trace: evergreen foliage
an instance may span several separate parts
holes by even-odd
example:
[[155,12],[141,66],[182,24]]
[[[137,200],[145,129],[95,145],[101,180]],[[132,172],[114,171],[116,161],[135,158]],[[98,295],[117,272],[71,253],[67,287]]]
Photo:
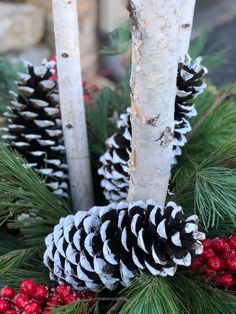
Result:
[[23,65],[19,62],[15,64],[11,63],[8,59],[4,57],[0,57],[0,113],[1,113],[5,112],[6,108],[10,103],[12,97],[9,93],[10,90],[15,91],[16,91],[16,86],[15,82],[18,78],[17,72],[22,72],[23,70]]
[[[192,214],[193,208],[199,216],[202,229],[211,237],[219,235],[231,234],[236,231],[236,208],[236,87],[231,87],[218,91],[210,84],[207,91],[195,100],[198,116],[192,120],[193,130],[188,139],[188,143],[183,150],[183,154],[178,161],[178,166],[173,168],[170,190],[174,195],[170,194],[167,199],[176,201],[184,208],[186,215]],[[18,153],[11,151],[4,147],[0,148],[0,286],[11,285],[18,287],[20,280],[31,278],[39,283],[48,281],[48,272],[42,262],[42,256],[45,249],[44,239],[47,234],[51,233],[60,218],[72,213],[71,205],[58,196],[54,195],[45,187],[44,180],[34,171],[23,166],[25,161]],[[126,300],[117,312],[123,314],[203,314],[207,313],[218,314],[234,314],[236,310],[236,295],[228,291],[224,291],[214,287],[190,272],[180,269],[173,278],[155,277],[145,274],[137,278],[129,288],[121,292],[120,296],[116,297],[115,304],[121,298]],[[129,70],[127,77],[118,87],[115,91],[105,88],[100,94],[95,107],[87,107],[90,146],[93,167],[98,168],[98,158],[105,150],[105,140],[114,132],[117,118],[120,112],[124,112],[130,101],[129,96]],[[15,67],[11,66],[5,59],[0,59],[0,66],[1,81],[0,86],[0,101],[1,111],[6,110],[2,107],[10,103],[10,96],[5,92],[9,89],[14,89],[14,81],[17,77]],[[54,310],[54,314],[69,313],[100,313],[97,305],[91,310],[87,308],[85,303],[78,302],[72,305]],[[129,40],[129,25],[124,33],[117,35],[120,41],[111,53],[124,52],[128,46],[122,41]],[[34,208],[37,217],[27,216],[19,221],[18,215]],[[196,55],[191,51],[192,57],[198,56],[205,38],[194,44]],[[207,63],[211,65],[223,57],[222,51],[215,60],[208,58]],[[105,314],[111,303],[114,304],[114,299],[104,301],[106,310],[100,312]]]

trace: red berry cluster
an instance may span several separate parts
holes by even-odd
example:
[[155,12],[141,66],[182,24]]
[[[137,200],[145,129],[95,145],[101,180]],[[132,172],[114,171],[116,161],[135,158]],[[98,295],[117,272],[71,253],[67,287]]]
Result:
[[93,107],[94,105],[94,97],[98,95],[99,91],[98,86],[94,84],[90,85],[86,82],[88,81],[83,81],[84,100],[84,102],[88,105]]
[[73,303],[79,300],[89,300],[88,302],[89,306],[93,306],[96,302],[95,301],[96,295],[92,292],[83,292],[83,293],[74,291],[71,287],[63,284],[57,286],[53,288],[42,284],[38,285],[33,281],[31,279],[22,281],[20,288],[20,292],[16,293],[12,287],[8,286],[3,287],[0,292],[0,314],[48,314],[52,313],[53,309],[59,306],[66,305]]
[[191,266],[191,270],[200,274],[203,275],[206,280],[217,286],[229,289],[234,290],[236,289],[236,235],[232,235],[231,237],[218,237],[211,240],[207,239],[202,242],[204,248],[203,252],[200,256],[196,257]]

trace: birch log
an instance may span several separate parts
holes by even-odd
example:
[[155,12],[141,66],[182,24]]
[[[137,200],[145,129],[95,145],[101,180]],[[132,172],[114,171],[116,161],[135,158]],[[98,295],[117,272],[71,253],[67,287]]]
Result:
[[181,0],[180,3],[180,25],[179,34],[178,38],[179,38],[178,48],[180,59],[183,59],[184,57],[188,52],[191,36],[193,21],[194,12],[196,0]]
[[73,205],[75,210],[88,210],[93,204],[93,200],[92,181],[88,145],[84,104],[83,97],[80,60],[79,37],[78,17],[77,8],[77,0],[53,0],[53,12],[54,26],[58,72],[58,76],[60,99],[61,110],[66,152],[67,160],[69,171],[70,186]]
[[132,141],[131,140],[132,151],[129,163],[130,179],[130,186],[128,196],[128,201],[153,199],[157,201],[160,205],[164,205],[168,188],[168,184],[170,176],[174,122],[174,106],[176,91],[177,63],[179,54],[177,50],[177,46],[179,26],[179,1],[175,0],[131,0],[133,25],[132,36],[132,62],[131,85],[131,101],[132,105],[131,109]]

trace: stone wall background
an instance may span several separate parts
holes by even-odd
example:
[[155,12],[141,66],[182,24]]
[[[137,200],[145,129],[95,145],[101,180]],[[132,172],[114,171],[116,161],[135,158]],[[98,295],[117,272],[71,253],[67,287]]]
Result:
[[[0,56],[5,55],[12,60],[21,59],[29,60],[35,64],[39,64],[43,58],[47,58],[55,54],[54,49],[54,37],[53,30],[51,0],[0,0]],[[99,69],[97,65],[102,65],[101,59],[98,59],[99,55],[99,50],[103,37],[98,35],[111,29],[113,20],[116,27],[119,21],[125,18],[128,14],[125,7],[128,0],[78,0],[78,10],[80,18],[80,42],[83,73],[85,77],[90,77],[95,75]],[[192,35],[195,37],[203,32],[215,30],[236,19],[236,0],[197,0],[195,14],[193,31]],[[107,64],[111,66],[116,65],[114,70],[117,71],[119,64],[115,65],[117,59],[111,58]],[[234,41],[234,39],[228,39]]]
[[[97,48],[97,6],[98,0],[80,0],[78,5],[78,9],[80,18],[80,41],[82,64],[82,68],[83,72],[87,75],[91,75],[95,73],[97,68],[98,49]],[[28,3],[36,5],[44,10],[45,14],[45,35],[44,40],[48,47],[54,52],[54,38],[52,16],[51,0],[27,0]]]

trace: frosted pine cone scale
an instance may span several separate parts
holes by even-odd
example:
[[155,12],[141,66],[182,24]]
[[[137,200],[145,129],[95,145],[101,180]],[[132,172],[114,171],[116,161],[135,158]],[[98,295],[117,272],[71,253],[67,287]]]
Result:
[[153,201],[145,203],[140,201],[129,204],[123,202],[103,207],[94,207],[87,212],[78,212],[75,216],[71,215],[61,219],[59,223],[54,229],[53,233],[46,238],[46,244],[47,248],[44,255],[44,264],[50,269],[50,277],[61,283],[71,284],[76,290],[89,289],[99,291],[105,288],[112,290],[119,285],[128,286],[133,279],[142,272],[148,272],[155,276],[173,276],[177,269],[177,265],[190,266],[193,257],[202,252],[202,246],[200,240],[204,240],[204,235],[198,231],[198,220],[195,215],[184,219],[181,207],[172,202],[168,203],[164,210]]

